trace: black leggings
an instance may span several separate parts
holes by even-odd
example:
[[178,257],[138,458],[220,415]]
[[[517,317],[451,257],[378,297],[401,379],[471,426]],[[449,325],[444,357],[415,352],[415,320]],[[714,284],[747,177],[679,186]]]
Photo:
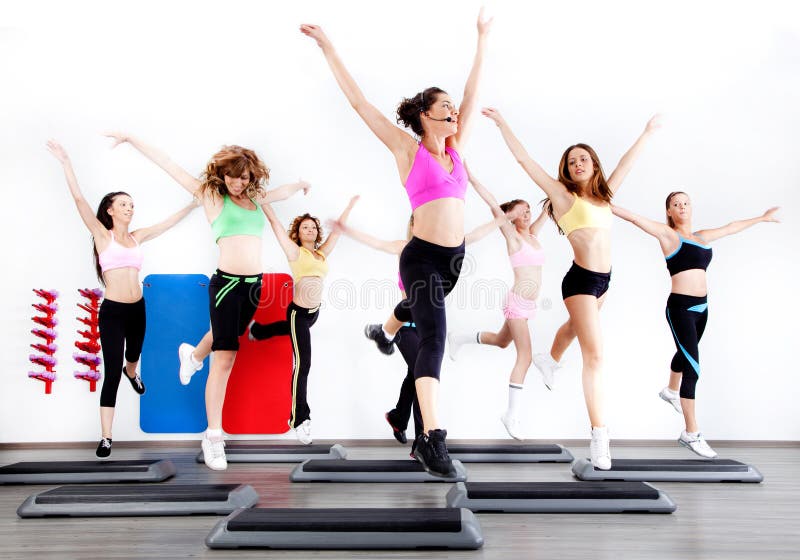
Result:
[[398,413],[400,424],[396,427],[402,430],[406,430],[413,409],[413,413],[415,428],[415,437],[423,432],[423,424],[416,393],[414,373],[419,345],[419,339],[415,326],[403,326],[397,334],[396,345],[407,365],[407,374],[402,383],[398,400],[395,409]]
[[307,399],[307,384],[311,361],[311,344],[310,329],[318,319],[319,307],[309,309],[299,306],[293,302],[288,305],[286,320],[265,324],[253,323],[250,330],[253,337],[257,340],[263,340],[274,336],[289,335],[291,339],[293,354],[292,398],[292,410],[290,422],[290,426],[295,428],[310,418],[310,409]]
[[668,297],[666,315],[677,349],[670,366],[672,371],[683,373],[680,388],[680,398],[695,399],[695,388],[700,375],[699,354],[699,342],[704,332],[708,318],[707,297],[698,297],[672,293]]
[[419,347],[415,363],[414,378],[432,377],[438,380],[445,346],[446,330],[445,297],[453,290],[458,280],[463,262],[464,252],[464,243],[457,247],[444,247],[413,237],[403,249],[400,258],[400,275],[407,292],[411,315],[416,326],[419,339]]
[[123,303],[105,299],[101,303],[98,316],[100,337],[104,366],[104,378],[101,391],[100,402],[101,407],[115,407],[117,393],[124,365],[123,358],[129,362],[137,362],[140,357],[145,334],[146,320],[145,300],[143,298],[134,303]]

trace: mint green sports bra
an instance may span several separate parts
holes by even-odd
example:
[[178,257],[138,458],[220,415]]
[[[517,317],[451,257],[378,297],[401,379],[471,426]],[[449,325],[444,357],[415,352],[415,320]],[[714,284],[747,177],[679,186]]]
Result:
[[212,222],[211,227],[216,243],[220,238],[238,235],[252,235],[260,238],[263,234],[263,230],[266,223],[266,218],[262,210],[256,205],[256,210],[248,210],[241,207],[232,201],[229,195],[225,194],[223,198],[223,207],[222,211],[216,219]]

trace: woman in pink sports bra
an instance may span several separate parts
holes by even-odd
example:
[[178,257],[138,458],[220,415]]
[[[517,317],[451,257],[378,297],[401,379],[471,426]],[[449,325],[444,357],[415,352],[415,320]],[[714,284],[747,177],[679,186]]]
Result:
[[484,20],[482,10],[477,21],[478,39],[477,52],[464,91],[462,104],[457,108],[450,96],[440,88],[430,88],[402,101],[397,110],[397,122],[411,128],[420,140],[397,127],[366,99],[322,29],[315,25],[300,25],[301,32],[315,40],[321,49],[338,84],[356,112],[394,155],[401,181],[407,190],[414,216],[414,236],[403,249],[400,261],[400,277],[408,292],[412,315],[421,339],[414,372],[416,390],[424,425],[423,433],[415,440],[414,455],[429,473],[447,477],[453,469],[445,443],[446,433],[441,427],[437,413],[439,377],[446,336],[445,298],[457,282],[464,253],[464,196],[467,185],[466,173],[460,157],[473,121],[486,41],[491,25],[491,19]]
[[660,126],[660,119],[654,115],[633,145],[622,157],[607,180],[594,149],[585,144],[576,144],[567,148],[562,155],[557,179],[550,176],[527,152],[498,110],[486,107],[481,113],[495,122],[514,157],[532,179],[545,193],[551,203],[548,212],[568,239],[574,254],[574,262],[562,281],[562,297],[570,318],[556,332],[550,355],[534,355],[534,365],[541,370],[547,386],[552,389],[554,372],[559,366],[558,362],[576,337],[582,353],[582,379],[584,396],[591,427],[590,455],[594,468],[606,470],[611,469],[610,441],[604,419],[604,393],[602,373],[603,359],[599,312],[605,300],[611,277],[611,243],[610,228],[612,220],[610,200],[621,185],[647,141]]
[[105,287],[105,297],[99,309],[99,327],[104,366],[104,377],[100,399],[100,412],[102,437],[96,451],[98,457],[104,458],[110,455],[112,443],[112,427],[118,388],[123,371],[134,389],[140,395],[146,391],[137,369],[145,333],[146,315],[139,274],[143,259],[140,244],[158,236],[174,226],[197,206],[193,202],[157,225],[129,232],[128,228],[134,213],[134,205],[130,196],[123,192],[112,192],[103,197],[95,214],[83,196],[67,153],[59,143],[51,139],[46,145],[52,155],[61,162],[70,191],[82,220],[92,235],[94,242],[94,260],[98,278]]
[[525,378],[532,361],[532,345],[527,320],[535,318],[536,304],[542,279],[542,272],[545,256],[537,236],[547,219],[547,212],[545,207],[535,221],[531,222],[530,206],[526,201],[517,199],[498,205],[494,196],[470,174],[470,181],[477,192],[489,206],[496,217],[503,217],[505,222],[500,228],[506,240],[511,265],[514,271],[514,284],[508,293],[503,311],[505,320],[499,332],[448,333],[449,355],[454,361],[462,344],[473,343],[490,345],[505,348],[513,341],[515,346],[517,357],[509,379],[509,396],[507,409],[501,417],[501,421],[511,437],[519,440],[523,439],[518,412]]

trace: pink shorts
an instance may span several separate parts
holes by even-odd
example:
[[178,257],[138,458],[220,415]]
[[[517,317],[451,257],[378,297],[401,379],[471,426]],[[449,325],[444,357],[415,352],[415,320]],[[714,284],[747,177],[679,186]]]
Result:
[[531,319],[535,317],[537,307],[535,300],[530,300],[523,297],[512,291],[509,291],[503,311],[505,319]]

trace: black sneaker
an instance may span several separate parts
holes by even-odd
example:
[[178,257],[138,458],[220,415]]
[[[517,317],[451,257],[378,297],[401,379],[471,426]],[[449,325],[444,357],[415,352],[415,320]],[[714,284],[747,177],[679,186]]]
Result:
[[128,379],[132,386],[134,390],[140,395],[145,394],[145,387],[138,372],[135,376],[132,378],[127,375],[127,371],[125,367],[123,367],[123,375]]
[[375,342],[380,352],[390,356],[394,351],[394,340],[388,340],[383,332],[382,325],[378,324],[367,324],[364,329],[364,333],[367,338]]
[[446,446],[445,439],[447,434],[446,430],[440,429],[430,430],[428,435],[422,434],[416,439],[416,448],[414,452],[415,456],[427,472],[433,475],[443,477],[447,477],[451,475],[453,470],[453,466]]
[[106,458],[110,456],[112,444],[112,438],[102,438],[96,450],[96,456],[100,458]]
[[399,423],[395,418],[395,414],[397,413],[396,409],[392,409],[392,410],[386,413],[385,417],[387,421],[392,428],[394,437],[399,443],[403,444],[407,444],[407,437],[405,431],[405,429],[401,429],[398,427]]

